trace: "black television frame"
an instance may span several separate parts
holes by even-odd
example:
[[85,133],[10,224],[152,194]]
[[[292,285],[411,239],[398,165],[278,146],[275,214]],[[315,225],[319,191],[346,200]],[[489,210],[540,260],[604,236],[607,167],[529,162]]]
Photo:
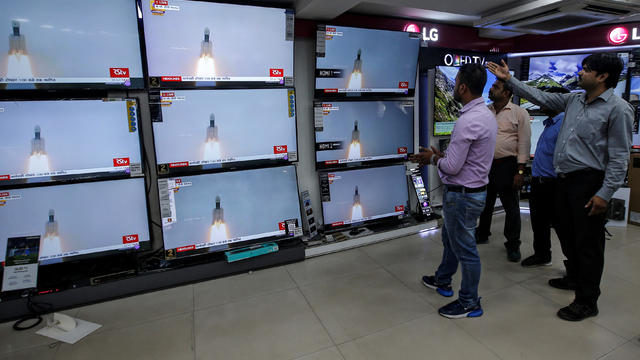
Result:
[[[290,84],[287,83],[287,77],[285,77],[283,84],[277,83],[255,82],[226,82],[214,85],[209,84],[197,86],[195,81],[188,82],[178,81],[163,81],[157,77],[151,77],[148,70],[149,66],[144,27],[144,17],[142,3],[143,0],[135,0],[138,8],[143,16],[138,18],[139,22],[139,31],[141,43],[141,50],[145,79],[145,89],[152,91],[181,90],[193,89],[204,90],[222,89],[271,88],[294,88],[295,77],[292,73]],[[238,2],[233,2],[225,0],[217,0],[213,1],[207,0],[186,0],[188,1],[217,4],[215,3],[225,4],[280,9],[293,15],[295,20],[295,9],[280,6],[276,3],[268,3],[258,5],[244,1]],[[295,74],[295,40],[291,40],[292,44],[292,70]]]
[[[235,242],[226,244],[226,248],[220,249],[215,246],[198,249],[191,249],[179,252],[177,248],[166,249],[164,239],[164,227],[160,227],[160,235],[162,239],[162,244],[164,251],[165,259],[170,261],[195,256],[216,253],[220,253],[254,245],[284,241],[303,237],[303,234],[291,236],[286,235],[282,236],[278,236],[266,237],[244,241]],[[300,196],[297,167],[293,164],[282,165],[266,167],[262,167],[247,169],[239,169],[228,172],[239,172],[266,169],[277,169],[287,167],[291,167],[295,173],[296,185],[296,192],[298,200],[297,204],[301,222],[303,221],[303,216],[300,204]],[[219,175],[222,173],[190,173],[183,176],[214,176]],[[158,178],[157,181],[167,180],[165,178]],[[302,223],[297,224],[302,229]],[[179,175],[170,177],[181,177]],[[159,201],[159,206],[162,206]],[[158,192],[160,190],[158,185]]]
[[[275,88],[282,90],[294,90],[294,114],[296,150],[298,155],[296,160],[270,159],[266,159],[243,161],[238,161],[220,164],[223,166],[216,168],[207,168],[206,165],[197,165],[171,168],[166,164],[158,164],[156,156],[156,170],[159,178],[163,178],[179,176],[185,176],[212,173],[269,167],[291,165],[299,162],[299,148],[298,119],[297,98],[294,87],[288,87],[284,88]],[[161,105],[151,102],[159,99],[152,100],[152,94],[157,93],[154,91],[149,94],[149,99],[151,114],[151,139],[153,146],[154,157],[157,154],[155,136],[153,129],[154,116],[153,112],[157,110],[161,110]],[[211,91],[257,90],[263,90],[265,89],[246,88],[228,89],[230,88],[220,89],[214,89],[196,88],[194,89],[181,89],[159,90],[158,93],[162,92],[181,91],[198,91],[202,90]],[[167,165],[166,168],[161,168],[161,165]]]
[[42,95],[27,98],[17,97],[8,98],[4,97],[0,98],[0,102],[28,102],[51,101],[95,101],[99,100],[106,101],[113,99],[121,101],[133,100],[136,102],[137,124],[137,128],[140,154],[141,174],[137,176],[133,176],[122,173],[113,173],[113,175],[108,175],[111,173],[92,173],[68,175],[62,175],[54,179],[47,181],[39,181],[30,183],[26,182],[29,179],[24,179],[18,183],[2,183],[5,181],[0,181],[0,190],[16,188],[22,188],[34,186],[45,186],[48,184],[54,184],[59,183],[61,184],[95,180],[126,179],[140,177],[145,177],[148,165],[148,158],[144,146],[144,137],[141,124],[141,104],[140,100],[137,96],[111,97],[100,97],[95,94],[86,94],[88,97],[79,97],[75,96],[68,98],[60,97],[60,92],[54,92],[48,97]]
[[327,164],[325,160],[322,162],[318,161],[318,144],[316,136],[317,131],[314,126],[314,154],[316,170],[320,171],[331,170],[338,170],[388,164],[401,163],[408,161],[408,156],[416,151],[415,134],[415,130],[416,102],[412,99],[381,99],[362,98],[358,99],[335,99],[319,101],[314,101],[314,111],[318,104],[322,107],[322,103],[329,102],[351,103],[358,102],[373,102],[380,101],[399,102],[403,103],[411,101],[413,110],[412,113],[413,124],[412,131],[412,149],[407,149],[407,153],[404,157],[400,157],[383,159],[377,159],[361,161],[356,161],[341,163],[335,163]]
[[[414,78],[416,78],[413,88],[408,88],[406,93],[394,92],[350,92],[346,93],[334,92],[326,92],[325,89],[318,89],[316,86],[316,81],[319,71],[323,69],[317,69],[317,59],[319,53],[317,47],[318,41],[316,37],[315,41],[314,72],[314,97],[317,99],[328,99],[333,100],[338,98],[349,99],[386,99],[392,97],[402,98],[403,97],[415,97],[415,90],[418,85],[417,75],[419,67],[420,44],[421,34],[419,33],[405,32],[409,38],[414,37],[416,38],[416,45],[418,48],[418,52],[416,59]],[[374,31],[382,31],[403,33],[403,31],[386,30],[382,29],[338,25],[326,24],[318,24],[316,34],[317,37],[321,32],[325,32],[327,26],[331,27],[331,26],[347,28],[353,28]]]
[[325,222],[324,211],[324,207],[322,199],[323,177],[330,173],[381,168],[395,166],[405,166],[405,170],[407,165],[401,164],[388,164],[390,165],[378,166],[368,166],[364,167],[334,170],[318,172],[318,181],[319,179],[321,201],[320,212],[323,220],[322,227],[322,232],[325,234],[329,234],[352,229],[356,229],[370,225],[373,225],[385,223],[392,223],[396,224],[401,222],[404,219],[410,216],[411,212],[410,203],[411,199],[410,192],[410,185],[407,177],[405,174],[405,180],[407,184],[407,201],[404,207],[404,214],[401,218],[397,218],[393,215],[380,218],[347,224],[337,225],[328,224]]

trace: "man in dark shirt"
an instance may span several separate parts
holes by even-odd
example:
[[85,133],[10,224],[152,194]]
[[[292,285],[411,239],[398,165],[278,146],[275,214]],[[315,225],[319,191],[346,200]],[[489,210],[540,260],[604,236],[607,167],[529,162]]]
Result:
[[[533,243],[534,254],[520,262],[523,267],[551,266],[551,228],[557,219],[555,215],[556,181],[556,175],[553,165],[553,156],[558,135],[561,128],[564,112],[559,113],[542,107],[541,111],[549,117],[544,120],[544,128],[538,140],[532,165],[531,193],[529,198],[531,223],[534,238]],[[552,93],[569,93],[569,91],[561,87],[553,87],[545,91]]]
[[[575,276],[575,300],[569,305],[559,310],[557,315],[564,320],[579,321],[598,314],[597,301],[601,292],[599,287],[604,265],[604,228],[607,205],[614,192],[621,186],[626,175],[630,153],[632,128],[634,111],[631,105],[613,93],[623,69],[623,62],[616,54],[601,53],[588,56],[583,60],[578,83],[585,93],[555,94],[547,93],[526,85],[512,77],[505,62],[500,65],[490,62],[487,68],[500,79],[512,85],[515,93],[538,105],[560,112],[564,110],[565,116],[554,153],[554,169],[558,175],[556,211],[558,215],[558,234],[567,260],[568,276]],[[565,278],[549,280],[550,286],[566,289],[572,288],[571,279]]]

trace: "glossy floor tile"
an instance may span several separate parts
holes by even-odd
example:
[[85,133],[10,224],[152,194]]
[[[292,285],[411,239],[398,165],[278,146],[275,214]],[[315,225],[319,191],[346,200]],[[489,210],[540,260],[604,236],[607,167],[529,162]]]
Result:
[[331,339],[299,290],[293,289],[206,309],[195,312],[195,342],[197,359],[289,359],[319,351],[333,345]]

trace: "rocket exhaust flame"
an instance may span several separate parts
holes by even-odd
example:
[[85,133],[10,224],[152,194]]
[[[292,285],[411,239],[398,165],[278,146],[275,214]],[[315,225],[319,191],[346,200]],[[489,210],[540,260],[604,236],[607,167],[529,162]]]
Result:
[[58,229],[58,224],[55,218],[55,212],[52,208],[49,211],[49,217],[48,221],[45,225],[45,233],[40,246],[40,256],[44,256],[57,255],[62,253],[61,244],[61,240],[59,236]]
[[199,58],[197,64],[196,76],[205,77],[211,77],[216,76],[215,66],[215,62],[213,57],[212,48],[212,43],[210,39],[210,32],[209,28],[205,28],[204,33],[204,38],[201,44],[201,53]]
[[33,77],[33,73],[30,61],[26,49],[26,41],[24,36],[20,32],[20,23],[17,21],[12,21],[12,33],[9,37],[9,45],[8,60],[6,76],[9,77],[26,78]]
[[350,76],[347,87],[349,89],[362,89],[362,68],[361,49],[359,49],[357,55],[356,59],[354,61],[354,65],[353,70]]
[[360,140],[360,133],[358,127],[358,122],[357,119],[354,123],[354,128],[352,131],[352,140],[349,146],[347,153],[347,159],[358,159],[362,157],[362,154]]
[[218,128],[215,124],[215,116],[213,113],[210,115],[209,126],[207,129],[206,138],[204,148],[203,156],[203,160],[217,160],[222,158],[221,147],[218,138]]
[[353,203],[351,214],[351,220],[359,220],[364,218],[362,208],[362,206],[360,202],[360,196],[358,191],[358,187],[356,185],[355,189]]
[[34,137],[31,141],[31,154],[29,158],[28,165],[27,173],[41,173],[50,171],[49,160],[45,150],[45,144],[44,140],[41,136],[41,129],[38,125],[34,129]]
[[221,200],[220,196],[216,196],[215,203],[215,207],[213,213],[212,225],[210,226],[208,242],[213,243],[219,243],[230,238],[228,231],[227,226],[224,220],[224,210],[221,206]]

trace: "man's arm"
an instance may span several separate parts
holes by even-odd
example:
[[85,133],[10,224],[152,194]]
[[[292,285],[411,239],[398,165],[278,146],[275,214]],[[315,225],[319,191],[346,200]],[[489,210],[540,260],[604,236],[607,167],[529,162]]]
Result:
[[603,185],[595,195],[608,202],[611,198],[614,192],[623,184],[627,171],[628,163],[630,155],[630,149],[632,141],[632,131],[634,111],[631,106],[625,102],[623,108],[617,108],[612,112],[608,128],[608,163],[605,170],[605,177]]
[[469,149],[473,139],[473,134],[466,121],[459,119],[455,130],[452,135],[451,140],[446,152],[446,156],[438,160],[436,167],[446,174],[451,175],[455,175],[459,173],[466,160]]
[[524,98],[536,104],[562,113],[565,109],[570,96],[569,94],[546,93],[534,87],[526,85],[516,79],[510,74],[509,69],[505,61],[503,59],[500,64],[489,62],[486,67],[499,79],[509,83],[512,87],[515,94]]

